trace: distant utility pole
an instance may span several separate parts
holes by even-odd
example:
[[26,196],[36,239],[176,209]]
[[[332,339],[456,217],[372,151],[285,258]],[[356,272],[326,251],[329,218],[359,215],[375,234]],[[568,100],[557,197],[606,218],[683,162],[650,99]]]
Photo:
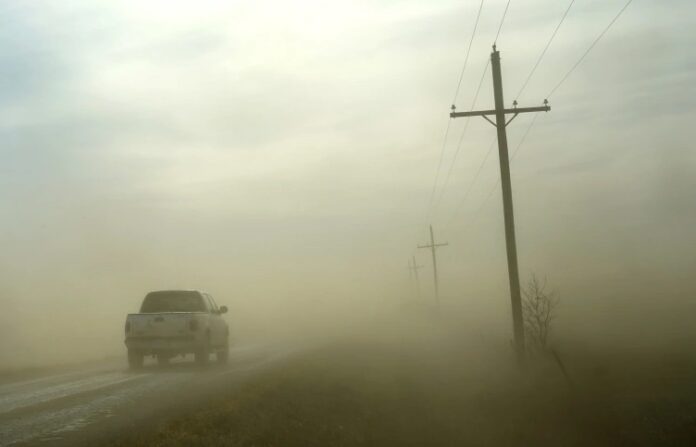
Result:
[[[450,118],[481,116],[496,127],[498,144],[505,228],[507,254],[512,310],[514,337],[517,356],[519,361],[523,363],[525,352],[524,329],[516,246],[513,209],[506,127],[519,113],[550,111],[547,100],[544,100],[544,106],[537,107],[518,108],[516,99],[512,109],[505,109],[504,104],[500,59],[500,55],[494,44],[491,56],[491,62],[494,92],[495,110],[490,110],[463,112],[456,112],[453,104]],[[489,115],[495,115],[495,122],[488,118]],[[506,121],[506,115],[512,114],[511,118]]]
[[439,307],[439,284],[437,267],[436,252],[436,248],[439,247],[448,245],[448,242],[436,244],[434,239],[434,235],[432,225],[430,225],[430,245],[419,245],[418,248],[430,248],[432,252],[434,283],[435,294],[436,306]]
[[412,277],[415,278],[416,285],[417,289],[417,295],[420,300],[421,295],[420,284],[418,272],[419,268],[420,269],[424,267],[421,265],[417,265],[416,261],[415,256],[412,256],[411,260],[409,260],[409,270]]

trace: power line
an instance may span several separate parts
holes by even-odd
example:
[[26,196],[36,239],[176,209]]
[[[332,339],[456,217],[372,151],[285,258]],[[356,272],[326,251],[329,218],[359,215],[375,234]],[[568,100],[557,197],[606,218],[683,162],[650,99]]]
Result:
[[[434,182],[432,187],[426,214],[426,221],[428,220],[433,209],[433,202],[437,188],[447,143],[451,124],[451,118],[447,125],[441,149]],[[481,0],[474,26],[461,72],[459,78],[452,103],[454,105],[458,96],[461,85],[471,50],[472,45],[479,22],[483,5],[485,0]]]
[[[592,43],[579,59],[563,77],[559,83],[557,83],[547,96],[549,99],[551,96],[579,65],[599,41],[608,31],[628,7],[633,0],[628,0],[617,14]],[[519,97],[526,87],[529,81],[545,54],[572,6],[575,0],[571,0],[561,19],[555,29],[545,47],[526,80],[517,96]],[[514,159],[520,148],[526,139],[536,121],[538,115],[535,115],[526,130],[511,157],[511,160]],[[472,219],[467,227],[473,223],[480,213],[485,205],[499,185],[500,180],[498,179],[491,190],[482,203],[481,207]]]
[[546,53],[560,28],[568,14],[575,1],[576,0],[571,0],[568,6],[554,30],[544,48],[533,67],[516,96],[516,99],[520,99],[521,94],[525,89]]
[[[554,87],[547,96],[549,99],[555,91],[561,86],[570,75],[580,64],[594,47],[608,31],[633,1],[634,0],[628,0],[613,19],[609,23],[597,37],[579,59]],[[496,190],[500,182],[499,178],[483,201],[480,207],[470,221],[466,228],[471,227],[482,211],[488,201]],[[538,117],[536,114],[528,126],[510,158],[513,160],[528,136]],[[547,45],[528,78],[529,79],[536,68],[561,25],[574,1],[572,0],[565,12],[561,20],[554,31]],[[519,96],[526,86],[527,80],[520,91]]]
[[[568,6],[565,10],[559,22],[556,26],[545,46],[540,54],[522,86],[519,91],[516,97],[518,99],[524,91],[536,70],[537,69],[564,21],[575,1],[576,0],[571,0]],[[447,226],[449,226],[459,213],[460,210],[465,202],[466,198],[473,187],[492,150],[495,140],[493,140],[479,168],[464,195]],[[538,115],[535,116],[525,133],[511,158],[512,159],[519,149],[520,145],[524,140],[531,129]],[[498,183],[495,184],[494,189],[496,188]],[[507,5],[504,14],[507,12]]]
[[491,142],[485,156],[480,165],[468,187],[465,192],[459,204],[455,210],[449,222],[447,223],[446,228],[449,228],[461,210],[467,198],[469,193],[472,189],[489,157],[492,152],[494,147],[497,140],[495,137]]
[[[573,5],[576,0],[571,0],[568,6],[565,10],[559,22],[556,26],[545,46],[527,77],[516,97],[519,98],[527,86],[546,53]],[[447,226],[448,227],[454,220],[463,206],[469,193],[473,187],[481,172],[493,148],[494,140],[491,144],[471,183],[470,184]],[[499,36],[510,2],[509,0],[505,8],[496,37],[496,41]],[[535,118],[527,129],[521,141],[523,142],[536,119],[536,114]],[[521,142],[515,150],[515,155],[521,144]],[[494,191],[497,186],[498,183],[495,184]]]
[[[428,221],[434,209],[440,202],[455,162],[457,158],[466,129],[468,126],[468,120],[460,138],[447,178],[443,186],[442,192],[434,208],[433,203],[437,188],[437,184],[439,179],[445,150],[450,128],[451,120],[450,120],[445,131],[445,135],[441,149],[438,165],[436,172],[435,180],[432,187],[426,214],[426,221]],[[458,82],[453,101],[453,108],[459,93],[463,77],[468,61],[472,44],[479,22],[484,0],[482,0],[479,6],[477,16],[462,70]],[[508,0],[503,13],[496,35],[495,41],[496,43],[500,34],[511,0]],[[489,59],[484,69],[472,106],[472,111],[475,104],[475,102],[482,84],[484,76],[490,62]]]
[[[551,96],[579,65],[624,12],[633,0],[628,0],[617,14],[592,43],[579,59],[563,77],[559,83],[555,86],[547,96],[547,100]],[[571,0],[537,60],[518,93],[517,98],[522,94],[549,48],[575,1]],[[537,119],[538,115],[535,116],[526,130],[511,157],[511,161],[515,157]],[[510,0],[508,2],[504,11],[496,38],[497,39],[509,6]],[[489,194],[484,201],[484,204],[492,195],[499,183],[499,179]],[[482,164],[481,168],[487,159],[488,153]],[[466,191],[465,198],[468,193],[469,190]],[[477,172],[476,177],[480,174]]]
[[570,75],[582,62],[589,53],[608,31],[619,18],[632,2],[634,0],[628,0],[613,19],[609,23],[604,29],[597,37],[578,60],[571,68],[551,90],[546,97],[547,99],[551,97],[555,92],[566,80]]
[[446,146],[451,125],[451,119],[448,121],[441,148],[439,160],[436,172],[435,180],[434,180],[430,195],[429,202],[426,213],[426,223],[433,208],[433,202],[435,195],[440,174],[443,160]]
[[513,160],[520,149],[520,148],[525,141],[527,137],[535,123],[539,115],[534,115],[533,119],[531,120],[529,125],[526,129],[521,139],[520,140],[511,156],[511,160]]
[[510,3],[511,0],[508,0],[501,19],[494,41],[494,45],[498,44],[497,43],[498,38],[502,29],[503,25]]
[[458,82],[452,102],[452,104],[456,104],[456,100],[457,100],[463,78],[467,65],[473,42],[479,22],[484,2],[484,0],[481,0],[471,37],[469,43],[466,54],[464,62],[459,78]]
[[[547,96],[548,99],[581,63],[587,55],[599,41],[608,31],[628,7],[633,0],[628,0],[617,14],[592,43],[581,57],[563,77],[559,83],[555,86]],[[568,13],[575,0],[571,0],[559,23],[553,33],[522,88],[518,94],[519,97],[547,50]],[[514,159],[538,118],[538,115],[535,115],[529,124],[515,150],[511,156],[511,160]],[[473,223],[485,204],[490,198],[499,184],[500,180],[498,179],[488,195],[484,200],[481,207],[470,222],[469,226]]]
[[[462,130],[455,152],[443,184],[441,188],[440,194],[433,208],[436,210],[440,203],[443,197],[459,153],[469,125],[470,120],[467,119]],[[488,59],[483,71],[478,85],[475,92],[470,109],[471,111],[475,106],[484,81],[486,72],[491,61]]]

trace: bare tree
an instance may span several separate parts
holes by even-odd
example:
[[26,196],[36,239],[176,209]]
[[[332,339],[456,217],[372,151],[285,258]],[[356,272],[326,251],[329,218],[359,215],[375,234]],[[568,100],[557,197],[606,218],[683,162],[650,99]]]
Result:
[[523,289],[523,313],[526,333],[528,341],[528,346],[540,350],[546,350],[552,321],[555,316],[555,310],[560,301],[557,293],[552,290],[547,292],[546,288],[547,284],[546,279],[542,282],[533,274]]

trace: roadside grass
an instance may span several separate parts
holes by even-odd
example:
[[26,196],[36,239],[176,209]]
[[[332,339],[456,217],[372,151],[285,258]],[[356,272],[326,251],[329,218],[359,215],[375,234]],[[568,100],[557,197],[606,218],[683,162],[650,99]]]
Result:
[[[433,345],[390,340],[382,343],[359,341],[339,343],[307,353],[272,371],[266,372],[241,390],[186,417],[173,420],[151,431],[122,437],[113,446],[282,446],[287,447],[346,446],[605,446],[696,445],[696,394],[680,380],[670,384],[664,370],[657,371],[636,359],[636,370],[628,371],[619,362],[603,359],[601,365],[575,369],[574,386],[570,387],[551,360],[535,359],[521,375],[504,351],[479,350],[454,343]],[[683,372],[692,371],[692,363]]]

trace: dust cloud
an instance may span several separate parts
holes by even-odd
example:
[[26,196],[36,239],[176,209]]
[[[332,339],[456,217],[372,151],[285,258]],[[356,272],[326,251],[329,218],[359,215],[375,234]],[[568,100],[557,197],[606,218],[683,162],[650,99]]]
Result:
[[[473,12],[455,2],[396,5],[392,3],[287,6],[281,1],[242,6],[207,2],[176,6],[110,5],[79,1],[51,9],[21,4],[5,8],[6,24],[0,32],[0,59],[13,75],[0,81],[0,213],[0,370],[124,356],[123,323],[149,290],[184,288],[206,290],[231,310],[227,317],[237,344],[271,341],[322,342],[339,336],[388,333],[417,324],[409,316],[416,308],[458,336],[506,344],[512,336],[497,159],[494,151],[469,195],[463,197],[493,137],[489,124],[472,120],[451,179],[435,209],[427,208],[465,35],[458,17]],[[512,164],[519,256],[523,282],[533,273],[546,278],[561,298],[551,340],[561,351],[580,346],[655,352],[689,350],[695,338],[696,272],[696,155],[692,149],[694,106],[685,99],[693,95],[692,29],[687,11],[673,18],[674,6],[645,3],[632,8],[551,101],[553,110],[539,118]],[[595,2],[570,19],[522,100],[535,106],[593,38],[614,11],[603,2]],[[548,33],[539,31],[560,11],[513,7],[500,43],[509,103]],[[466,104],[488,57],[500,10],[484,14],[459,103]],[[440,317],[435,317],[430,257],[415,245],[426,242],[428,222],[449,245],[439,251],[441,290]],[[449,168],[464,123],[454,121],[443,169]],[[520,118],[510,125],[511,150],[521,140],[530,118]],[[425,266],[420,272],[420,294],[406,267],[412,254]],[[481,105],[492,103],[489,81],[481,90]],[[694,11],[693,3],[680,1],[680,9]],[[657,59],[636,57],[648,51]]]

